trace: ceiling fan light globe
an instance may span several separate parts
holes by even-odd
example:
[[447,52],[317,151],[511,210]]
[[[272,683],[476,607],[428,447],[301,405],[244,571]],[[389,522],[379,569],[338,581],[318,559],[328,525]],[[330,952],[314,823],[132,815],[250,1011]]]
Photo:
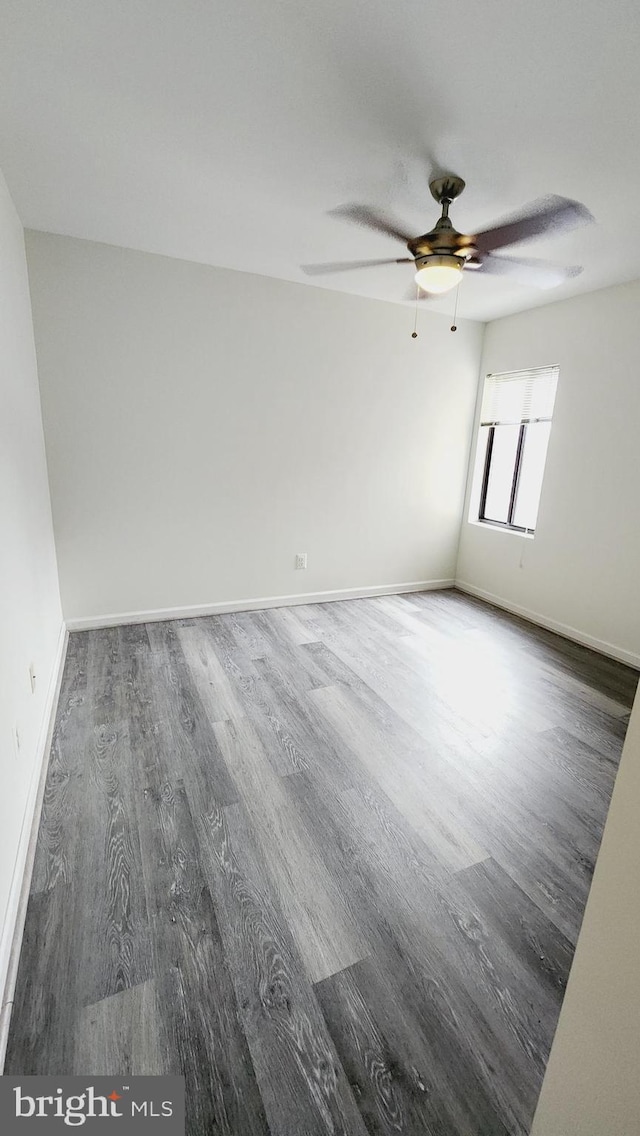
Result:
[[464,264],[464,258],[451,255],[431,255],[417,261],[418,269],[415,276],[415,280],[419,287],[432,294],[444,294],[458,285],[461,281]]

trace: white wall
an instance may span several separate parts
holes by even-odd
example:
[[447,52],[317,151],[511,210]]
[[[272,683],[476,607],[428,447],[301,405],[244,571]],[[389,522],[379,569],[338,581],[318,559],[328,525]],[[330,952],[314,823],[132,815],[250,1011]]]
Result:
[[637,898],[640,867],[640,692],[636,697],[586,910],[532,1131],[533,1136],[635,1136],[640,1130],[640,969],[638,962],[638,945],[640,941],[640,905]]
[[[24,817],[37,781],[62,625],[27,276],[22,227],[0,173],[0,920],[0,995],[3,990],[21,872],[31,817]],[[32,695],[29,674],[30,663],[35,667],[36,687]],[[17,725],[21,745],[17,750],[14,729]]]
[[[27,246],[64,617],[77,619],[263,597],[453,578],[483,325],[462,321],[456,334],[449,332],[450,319],[424,311],[420,316],[420,338],[412,341],[413,309],[271,279],[54,235],[30,232]],[[308,552],[308,571],[294,571],[294,554]]]
[[533,540],[468,522],[466,512],[463,520],[457,576],[462,582],[541,619],[627,661],[640,665],[640,606],[638,602],[638,566],[640,562],[640,516],[637,493],[640,416],[640,281],[599,291],[495,321],[487,326],[481,374],[559,363],[560,374],[537,529]]

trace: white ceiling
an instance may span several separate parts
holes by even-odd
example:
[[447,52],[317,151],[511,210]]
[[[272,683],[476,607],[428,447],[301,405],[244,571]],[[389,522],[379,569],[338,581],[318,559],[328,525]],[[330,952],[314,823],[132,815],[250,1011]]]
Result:
[[[297,267],[302,262],[404,255],[402,244],[325,215],[330,208],[352,200],[383,207],[423,233],[438,216],[427,187],[430,160],[465,177],[468,188],[451,213],[457,228],[471,233],[543,194],[554,193],[578,199],[594,213],[597,226],[504,251],[585,265],[583,275],[552,291],[540,292],[497,278],[464,277],[458,314],[486,319],[640,276],[640,130],[639,95],[640,6],[633,0],[319,0],[32,0],[0,0],[0,161],[25,226],[396,301],[411,282],[411,265],[366,270],[309,281]],[[451,294],[433,306],[448,312],[454,304]]]

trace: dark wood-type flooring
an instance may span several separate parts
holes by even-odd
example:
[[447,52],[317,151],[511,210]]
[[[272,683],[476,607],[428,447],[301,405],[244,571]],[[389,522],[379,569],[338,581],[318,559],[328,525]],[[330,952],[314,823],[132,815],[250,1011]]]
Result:
[[184,1073],[187,1083],[188,1135],[279,1136],[430,1134],[434,1136],[523,1136],[529,1130],[586,901],[637,679],[636,672],[451,590],[90,631],[71,635],[49,767],[5,1072],[63,1074]]

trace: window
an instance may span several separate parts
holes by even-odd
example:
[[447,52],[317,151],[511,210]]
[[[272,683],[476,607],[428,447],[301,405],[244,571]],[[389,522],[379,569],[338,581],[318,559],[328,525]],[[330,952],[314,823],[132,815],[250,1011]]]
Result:
[[488,375],[485,381],[480,422],[474,484],[474,501],[479,521],[523,532],[534,532],[536,525],[558,376],[558,366],[533,370]]

